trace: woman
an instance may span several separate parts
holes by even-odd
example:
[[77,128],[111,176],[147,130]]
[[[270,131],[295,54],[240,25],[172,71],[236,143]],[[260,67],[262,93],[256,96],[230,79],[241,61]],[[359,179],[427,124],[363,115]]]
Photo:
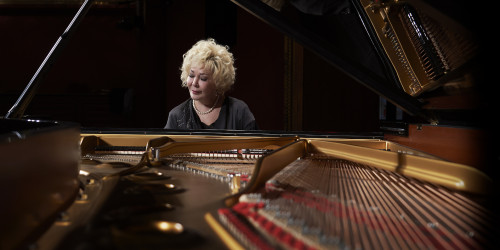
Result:
[[182,86],[189,90],[190,98],[174,108],[169,113],[165,129],[219,129],[242,130],[254,130],[258,129],[254,116],[245,102],[235,98],[224,95],[233,86],[235,79],[234,56],[228,51],[228,47],[217,44],[213,39],[209,39],[199,41],[189,50],[183,56],[183,63],[181,69],[181,74]]

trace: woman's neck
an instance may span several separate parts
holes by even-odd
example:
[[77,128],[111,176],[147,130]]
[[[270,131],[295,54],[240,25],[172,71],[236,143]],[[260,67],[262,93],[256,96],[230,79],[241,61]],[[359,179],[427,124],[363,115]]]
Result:
[[193,107],[198,114],[201,115],[205,115],[209,113],[213,112],[213,110],[221,106],[222,100],[223,102],[224,96],[222,95],[217,95],[215,98],[207,102],[203,102],[198,100],[193,100]]

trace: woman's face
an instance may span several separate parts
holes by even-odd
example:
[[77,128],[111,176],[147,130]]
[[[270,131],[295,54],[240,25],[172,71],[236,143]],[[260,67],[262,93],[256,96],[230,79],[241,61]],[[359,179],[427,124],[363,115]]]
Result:
[[192,66],[188,75],[187,82],[187,86],[189,90],[190,95],[192,99],[211,105],[211,103],[215,99],[217,95],[215,82],[210,71],[205,69],[203,65],[201,66]]

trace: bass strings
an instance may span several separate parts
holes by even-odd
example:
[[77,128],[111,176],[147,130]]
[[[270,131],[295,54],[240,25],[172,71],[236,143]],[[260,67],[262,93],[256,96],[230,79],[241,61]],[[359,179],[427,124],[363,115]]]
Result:
[[282,225],[287,220],[284,230],[295,231],[294,235],[300,235],[306,243],[314,239],[314,243],[326,248],[333,246],[355,248],[374,248],[379,247],[388,248],[415,249],[432,247],[441,248],[459,248],[465,246],[469,248],[481,248],[489,245],[494,230],[488,222],[492,221],[493,215],[475,202],[460,194],[439,186],[408,178],[392,172],[374,168],[353,162],[321,156],[310,156],[298,160],[288,166],[268,182],[267,189],[263,197],[266,206],[261,213],[271,220],[278,221]]

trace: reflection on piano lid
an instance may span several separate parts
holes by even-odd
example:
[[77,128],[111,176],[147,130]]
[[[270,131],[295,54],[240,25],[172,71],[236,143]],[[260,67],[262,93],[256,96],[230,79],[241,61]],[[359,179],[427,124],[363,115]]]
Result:
[[471,33],[457,23],[450,19],[443,23],[444,16],[432,16],[426,12],[431,8],[420,1],[382,1],[378,2],[366,0],[361,0],[361,4],[383,48],[396,71],[402,87],[405,92],[413,96],[417,96],[427,90],[431,90],[458,76],[464,74],[463,70],[467,70],[467,64],[477,55],[478,45]]
[[[477,36],[477,15],[468,15],[465,8],[473,8],[461,2],[432,3],[427,1],[359,0],[323,1],[310,1],[232,0],[238,5],[279,30],[353,78],[411,115],[433,124],[443,124],[455,119],[473,123],[475,116],[466,110],[477,108],[484,93],[476,83],[484,72],[479,62],[481,41]],[[460,15],[450,15],[433,6],[444,5],[445,11],[455,11]],[[437,97],[441,99],[447,106],[434,102]],[[459,109],[459,118],[449,118]]]

